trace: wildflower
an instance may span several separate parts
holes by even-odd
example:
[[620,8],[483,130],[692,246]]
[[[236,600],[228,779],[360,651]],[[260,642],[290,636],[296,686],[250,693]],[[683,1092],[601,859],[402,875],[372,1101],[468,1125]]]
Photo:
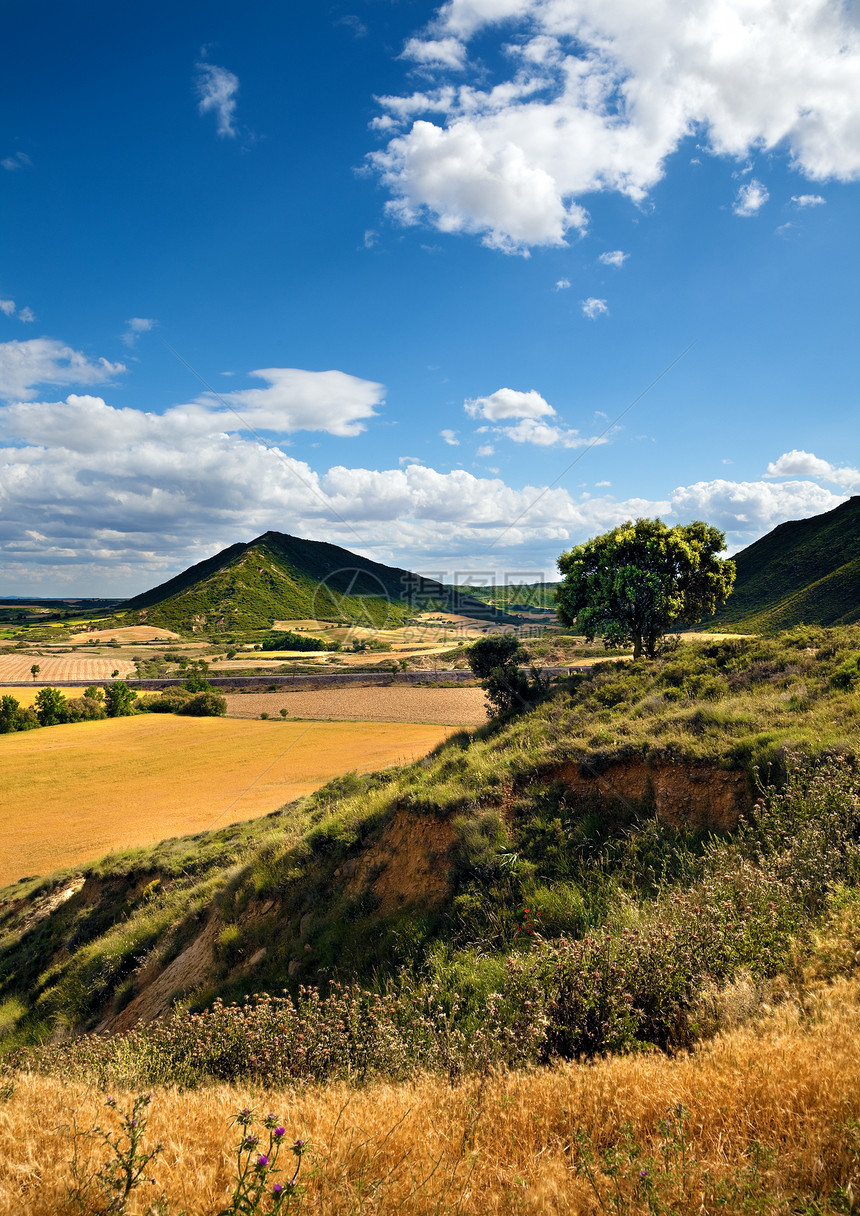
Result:
[[266,1169],[269,1164],[269,1157],[265,1154],[260,1154],[257,1159],[256,1166],[259,1169]]
[[306,1142],[302,1139],[297,1139],[293,1147],[293,1152],[300,1155],[302,1152]]
[[275,1140],[281,1140],[285,1134],[285,1127],[279,1126],[274,1128],[272,1135]]
[[284,1191],[284,1186],[279,1183],[275,1183],[273,1187],[273,1195],[278,1196]]
[[647,1178],[649,1172],[645,1167],[640,1171],[639,1178],[643,1179]]
[[245,1137],[243,1144],[243,1148],[248,1149],[253,1149],[259,1141],[259,1137],[252,1133]]

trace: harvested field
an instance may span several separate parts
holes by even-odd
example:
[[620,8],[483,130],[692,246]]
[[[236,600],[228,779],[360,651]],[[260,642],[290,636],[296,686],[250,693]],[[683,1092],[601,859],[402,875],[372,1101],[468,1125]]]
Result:
[[85,684],[92,680],[110,680],[113,671],[118,671],[121,678],[134,673],[134,664],[130,660],[117,657],[100,657],[74,654],[50,656],[17,653],[0,655],[0,684],[21,681],[33,683],[30,668],[35,663],[39,666],[38,683],[43,684],[55,681],[80,681]]
[[330,779],[349,770],[370,771],[423,756],[451,732],[446,726],[385,723],[352,724],[181,718],[173,715],[145,715],[57,726],[0,737],[4,792],[0,808],[0,885],[89,861],[111,850],[151,844],[168,837],[191,833],[263,815],[319,787]]
[[115,640],[121,643],[145,642],[178,639],[181,635],[169,630],[151,626],[125,626],[120,628],[86,631],[71,635],[70,641],[76,644],[89,642],[94,640],[99,642]]
[[[243,1106],[277,1114],[288,1146],[300,1136],[309,1146],[299,1179],[307,1193],[300,1210],[336,1216],[401,1212],[405,1216],[458,1213],[462,1216],[586,1216],[609,1211],[637,1216],[660,1212],[681,1216],[847,1212],[846,1184],[857,1177],[857,1121],[860,1116],[860,1044],[857,980],[810,993],[811,1010],[787,1007],[684,1055],[636,1054],[525,1072],[493,1073],[452,1086],[444,1078],[420,1075],[400,1083],[372,1082],[354,1090],[343,1084],[265,1090],[223,1085],[191,1090],[156,1088],[148,1114],[145,1148],[161,1141],[166,1149],[147,1171],[156,1181],[133,1195],[128,1216],[153,1212],[152,1197],[164,1190],[170,1211],[205,1216],[226,1210],[233,1192],[238,1129],[228,1123]],[[104,1091],[61,1077],[24,1074],[0,1109],[0,1216],[57,1216],[75,1211],[68,1199],[73,1151],[90,1175],[106,1160],[103,1143],[83,1134],[96,1124],[115,1130],[116,1116],[106,1111]],[[278,1165],[291,1172],[295,1158],[287,1147]],[[133,1098],[114,1089],[120,1108],[128,1111]]]
[[228,716],[236,718],[258,718],[263,711],[274,717],[279,716],[281,708],[285,708],[289,717],[302,719],[442,724],[466,726],[479,725],[487,720],[485,695],[480,688],[420,688],[394,685],[384,686],[333,688],[291,692],[227,693]]

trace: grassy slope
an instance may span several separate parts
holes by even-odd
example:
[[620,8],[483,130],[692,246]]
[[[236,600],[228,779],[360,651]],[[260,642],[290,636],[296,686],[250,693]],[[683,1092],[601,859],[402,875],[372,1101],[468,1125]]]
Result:
[[[274,620],[343,619],[371,626],[400,625],[417,611],[451,602],[448,590],[432,580],[421,580],[410,572],[377,563],[334,545],[269,532],[246,545],[235,545],[125,604],[123,608],[152,624],[175,629],[201,628],[226,631],[267,628]],[[454,610],[487,612],[486,607],[466,596],[459,596]],[[416,603],[409,599],[417,593],[421,599]]]
[[[204,908],[212,907],[228,930],[220,966],[202,998],[248,988],[247,960],[265,948],[266,957],[253,973],[254,987],[281,987],[291,960],[301,961],[296,979],[362,976],[416,962],[443,940],[493,951],[509,949],[524,901],[542,909],[551,932],[578,935],[601,923],[617,891],[628,888],[638,898],[681,847],[695,849],[696,834],[677,838],[643,806],[599,806],[571,795],[553,779],[561,764],[579,760],[596,769],[629,758],[705,761],[728,768],[778,767],[784,749],[854,753],[857,744],[858,696],[834,687],[832,674],[860,651],[860,630],[804,629],[780,639],[733,640],[683,648],[655,664],[603,665],[514,720],[457,736],[426,760],[370,777],[348,776],[260,821],[107,858],[85,869],[89,888],[37,923],[26,924],[35,902],[63,886],[62,877],[6,891],[0,919],[0,995],[27,1006],[25,1025],[92,1025],[105,1006],[131,997],[133,972],[147,952],[166,963],[198,932]],[[398,813],[415,823],[452,822],[455,832],[449,896],[441,903],[416,896],[399,907],[381,907],[368,885],[360,891],[336,875],[375,848]],[[306,952],[308,916],[313,920],[313,949]],[[275,908],[269,917],[257,913],[266,900]]]
[[828,625],[857,623],[860,619],[860,496],[855,496],[831,511],[809,519],[784,523],[735,556],[737,576],[734,590],[728,601],[707,624],[724,627],[729,625],[752,631],[772,631],[791,627],[802,622]]

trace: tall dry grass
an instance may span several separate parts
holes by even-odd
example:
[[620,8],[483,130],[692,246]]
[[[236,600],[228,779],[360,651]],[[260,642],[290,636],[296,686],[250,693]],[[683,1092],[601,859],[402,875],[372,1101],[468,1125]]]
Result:
[[[339,1084],[306,1089],[254,1091],[228,1086],[189,1091],[159,1090],[152,1100],[147,1138],[167,1146],[154,1168],[155,1184],[138,1193],[128,1212],[143,1214],[163,1190],[170,1215],[213,1216],[230,1200],[235,1137],[227,1121],[244,1104],[278,1114],[291,1136],[310,1140],[303,1170],[306,1193],[300,1210],[342,1216],[351,1213],[461,1213],[465,1216],[503,1216],[516,1213],[672,1212],[677,1214],[847,1211],[844,1188],[856,1163],[856,1122],[860,1116],[860,980],[818,987],[799,1005],[778,1009],[759,1022],[727,1032],[689,1056],[668,1059],[655,1053],[483,1078],[451,1087],[438,1077],[421,1076],[406,1084],[374,1084],[358,1091]],[[102,1095],[77,1084],[27,1074],[16,1079],[13,1095],[0,1105],[0,1215],[55,1216],[66,1211],[74,1126],[81,1131],[110,1120]],[[95,1169],[103,1157],[79,1136],[79,1160]]]

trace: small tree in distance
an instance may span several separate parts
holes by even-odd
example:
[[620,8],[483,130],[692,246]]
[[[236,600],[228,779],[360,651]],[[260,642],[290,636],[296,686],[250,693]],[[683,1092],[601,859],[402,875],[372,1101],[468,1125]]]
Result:
[[588,640],[601,636],[607,646],[634,645],[634,658],[654,657],[659,640],[675,624],[692,624],[713,613],[732,591],[735,575],[735,562],[716,556],[726,547],[724,533],[699,521],[670,528],[660,520],[637,519],[623,524],[564,553],[557,562],[564,578],[556,593],[556,610],[561,623],[581,630]]
[[472,671],[482,682],[486,697],[496,715],[507,714],[530,707],[548,686],[548,681],[543,680],[536,668],[531,668],[531,676],[518,664],[529,657],[514,634],[492,634],[481,638],[467,650],[467,660]]
[[40,671],[40,665],[33,663],[30,669],[32,678],[35,682],[36,677]]

